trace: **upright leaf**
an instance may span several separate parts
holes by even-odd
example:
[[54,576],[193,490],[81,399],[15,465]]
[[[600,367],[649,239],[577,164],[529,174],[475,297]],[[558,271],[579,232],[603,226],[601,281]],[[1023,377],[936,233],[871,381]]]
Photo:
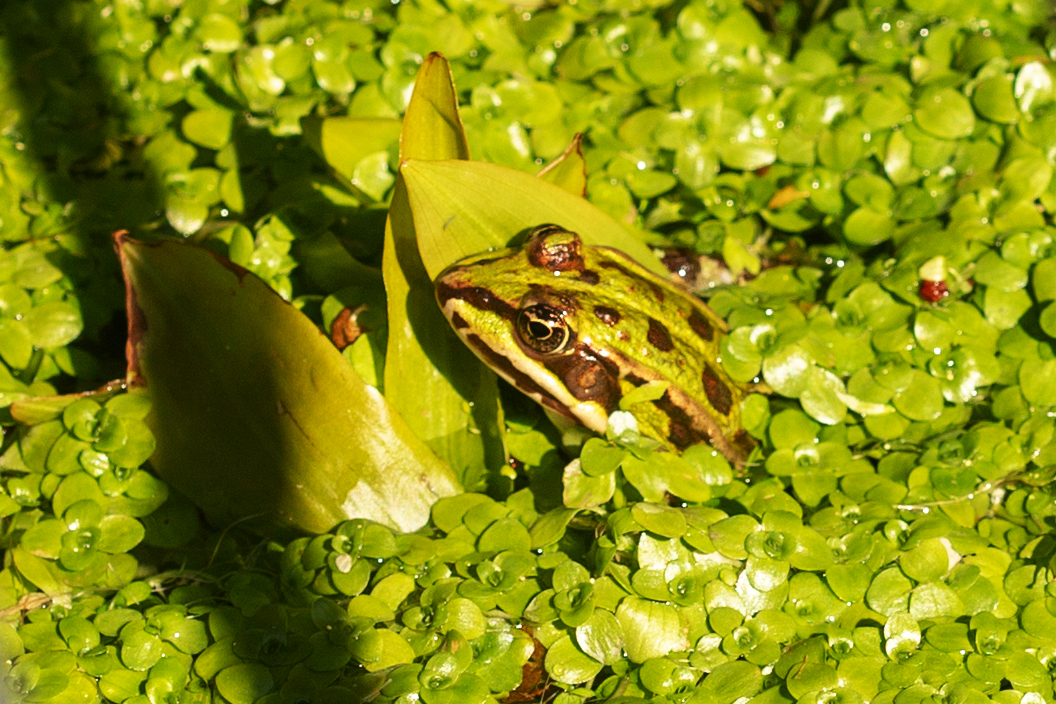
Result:
[[469,149],[458,109],[457,98],[449,64],[441,54],[434,52],[427,57],[417,76],[414,92],[406,110],[400,140],[400,153],[401,161],[408,158],[429,159],[455,159],[466,160],[470,158]]
[[222,523],[251,515],[310,532],[324,532],[343,519],[366,517],[406,532],[426,524],[434,500],[460,492],[459,484],[450,471],[414,434],[381,395],[359,378],[319,329],[256,276],[206,250],[176,242],[140,243],[120,234],[115,239],[126,279],[129,312],[129,382],[146,386],[153,400],[148,422],[158,441],[152,462],[159,474]]
[[[467,489],[482,488],[486,478],[481,470],[497,471],[505,461],[496,375],[482,365],[455,335],[436,305],[431,278],[421,260],[416,243],[418,238],[402,180],[398,178],[386,226],[383,268],[388,304],[389,326],[385,387],[388,399],[413,429],[442,459],[446,460]],[[405,116],[401,140],[401,159],[468,159],[469,153],[458,111],[456,96],[447,61],[438,54],[431,54],[422,66]]]

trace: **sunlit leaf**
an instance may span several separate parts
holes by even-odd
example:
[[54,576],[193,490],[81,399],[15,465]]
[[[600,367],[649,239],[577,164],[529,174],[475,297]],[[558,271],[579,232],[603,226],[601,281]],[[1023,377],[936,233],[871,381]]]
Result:
[[374,153],[387,150],[396,143],[400,135],[401,124],[398,120],[339,117],[320,118],[307,117],[302,120],[305,141],[339,174],[350,181],[356,166],[366,157]]
[[538,175],[540,179],[561,187],[574,195],[585,196],[587,187],[587,176],[586,165],[582,149],[582,136],[578,134],[563,154],[546,166]]
[[[422,440],[444,459],[467,489],[482,488],[486,479],[482,470],[495,471],[506,462],[502,438],[503,431],[496,376],[476,359],[470,350],[459,340],[437,306],[431,278],[419,256],[420,227],[412,217],[404,181],[398,179],[386,225],[383,271],[388,302],[389,328],[384,388],[393,406]],[[401,159],[467,159],[468,153],[448,64],[441,55],[433,54],[423,65],[405,118],[401,141]]]
[[132,383],[146,385],[153,402],[148,421],[158,441],[152,461],[159,473],[221,521],[255,515],[305,530],[325,530],[346,518],[365,517],[408,531],[424,524],[435,499],[459,491],[449,469],[425,448],[373,387],[366,386],[314,325],[255,276],[199,248],[172,242],[146,245],[119,235],[116,240],[128,283],[130,308],[129,377]]
[[401,172],[407,185],[409,201],[419,235],[419,248],[429,273],[434,276],[451,263],[469,255],[507,246],[527,229],[546,223],[554,223],[579,234],[585,244],[611,246],[624,252],[653,271],[665,275],[665,270],[648,248],[625,228],[588,202],[558,187],[525,173],[483,162],[410,160],[404,162]]

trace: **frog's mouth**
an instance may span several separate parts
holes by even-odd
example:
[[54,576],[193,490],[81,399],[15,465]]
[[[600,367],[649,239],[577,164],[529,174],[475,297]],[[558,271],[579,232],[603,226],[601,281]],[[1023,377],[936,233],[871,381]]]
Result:
[[493,329],[515,326],[519,309],[487,288],[453,284],[451,279],[457,280],[457,272],[449,271],[436,280],[437,298],[442,310],[457,334],[476,355],[507,381],[547,409],[580,423],[597,432],[604,432],[608,422],[608,414],[619,400],[618,376],[601,361],[578,346],[561,354],[541,355],[523,347],[515,335],[501,343],[483,339],[465,319],[471,309],[473,319],[493,315],[493,324],[482,327]]
[[459,331],[460,336],[477,355],[503,378],[547,409],[569,418],[599,433],[604,433],[608,424],[608,414],[619,400],[619,384],[592,358],[588,359],[578,354],[563,355],[555,358],[564,376],[547,364],[523,355],[508,356],[469,331]]

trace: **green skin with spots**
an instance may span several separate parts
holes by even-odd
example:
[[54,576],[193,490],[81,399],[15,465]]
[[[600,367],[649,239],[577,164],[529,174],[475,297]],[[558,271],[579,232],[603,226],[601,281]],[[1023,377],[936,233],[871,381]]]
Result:
[[723,321],[694,296],[611,248],[582,245],[577,235],[552,224],[535,228],[522,248],[492,252],[465,259],[444,271],[436,280],[438,302],[459,336],[491,368],[548,409],[569,417],[602,434],[610,412],[618,409],[621,397],[648,382],[666,390],[659,399],[636,402],[628,408],[644,433],[676,451],[699,442],[708,442],[735,464],[742,467],[747,450],[740,421],[740,406],[748,388],[730,379],[719,362],[719,342],[726,328]]

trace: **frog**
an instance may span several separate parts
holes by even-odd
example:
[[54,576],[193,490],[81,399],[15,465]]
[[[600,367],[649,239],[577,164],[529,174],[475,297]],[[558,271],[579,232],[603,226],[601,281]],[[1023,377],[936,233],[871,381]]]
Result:
[[728,331],[724,320],[688,290],[652,272],[616,248],[584,244],[578,233],[549,222],[532,228],[521,246],[474,255],[456,262],[439,274],[434,282],[437,302],[456,334],[490,368],[553,415],[604,435],[614,410],[627,410],[633,417],[641,434],[678,453],[693,445],[707,443],[738,468],[743,468],[753,443],[741,426],[741,406],[751,387],[731,378],[721,363],[721,340]]

